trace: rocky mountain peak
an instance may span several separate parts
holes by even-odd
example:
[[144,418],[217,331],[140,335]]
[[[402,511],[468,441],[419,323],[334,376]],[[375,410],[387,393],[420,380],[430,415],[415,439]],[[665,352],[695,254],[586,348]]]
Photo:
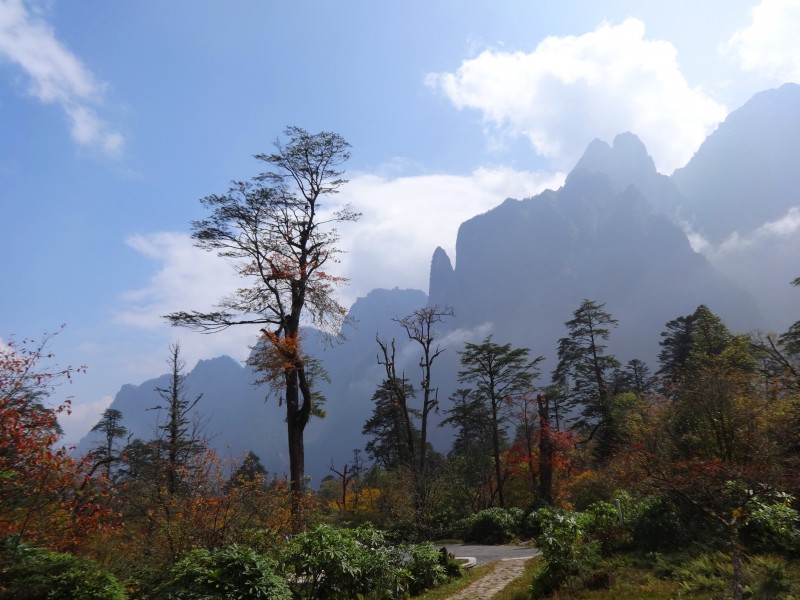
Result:
[[454,275],[454,270],[451,261],[449,257],[443,248],[437,247],[432,256],[429,280],[429,304],[434,305],[448,305],[453,301],[450,297],[450,290],[452,290]]
[[627,132],[616,135],[611,146],[597,138],[591,143],[575,167],[575,170],[584,170],[605,173],[620,187],[625,187],[629,183],[634,183],[638,180],[653,177],[657,172],[652,158],[639,138],[632,133]]
[[632,185],[638,188],[655,210],[672,218],[676,217],[682,200],[679,193],[667,177],[657,172],[654,162],[642,141],[631,132],[623,132],[615,137],[611,146],[597,138],[591,143],[571,174],[582,171],[598,174],[604,174],[619,192]]

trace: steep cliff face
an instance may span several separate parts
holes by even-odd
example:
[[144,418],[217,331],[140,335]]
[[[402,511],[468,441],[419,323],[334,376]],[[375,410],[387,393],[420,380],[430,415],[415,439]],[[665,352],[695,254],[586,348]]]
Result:
[[654,210],[674,219],[679,216],[679,209],[684,200],[674,183],[666,176],[657,172],[655,165],[641,140],[629,131],[616,136],[611,146],[597,139],[593,141],[577,164],[574,170],[605,174],[618,189],[624,189],[630,185],[634,185],[646,197],[649,204]]
[[441,247],[437,247],[433,255],[431,263],[429,282],[429,300],[431,305],[448,305],[452,304],[452,299],[451,295],[453,290],[454,272],[450,258],[447,254]]
[[709,305],[734,327],[748,329],[760,325],[753,299],[718,273],[704,257],[693,250],[683,230],[662,210],[656,210],[640,186],[650,190],[669,211],[682,199],[668,178],[658,174],[642,143],[630,133],[617,137],[612,148],[598,141],[591,145],[562,188],[520,201],[508,199],[501,205],[462,224],[458,234],[456,264],[452,277],[431,270],[431,289],[437,289],[437,296],[450,298],[461,327],[468,328],[490,322],[497,337],[533,348],[535,353],[553,356],[558,338],[564,335],[563,324],[584,297],[607,303],[607,309],[621,322],[611,345],[620,351],[623,359],[637,358],[654,361],[660,332],[667,320],[693,311],[700,302]]
[[798,292],[788,284],[800,274],[797,258],[800,254],[800,170],[796,165],[800,150],[800,84],[785,84],[779,88],[759,93],[728,117],[706,140],[689,163],[673,174],[672,181],[685,197],[681,210],[682,216],[699,235],[703,251],[717,268],[756,297],[768,329],[783,331],[800,316],[797,309]]
[[782,218],[792,206],[800,204],[800,169],[796,168],[796,158],[800,153],[800,85],[788,83],[779,88],[758,93],[742,107],[736,110],[707,138],[687,165],[673,173],[672,180],[687,200],[682,209],[684,216],[711,244],[720,244],[735,232],[741,237],[748,236],[765,223]]

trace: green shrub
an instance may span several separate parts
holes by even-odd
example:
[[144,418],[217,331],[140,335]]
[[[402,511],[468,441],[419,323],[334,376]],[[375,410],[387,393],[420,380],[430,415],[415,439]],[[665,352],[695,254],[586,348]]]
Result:
[[123,587],[114,576],[91,561],[68,554],[58,553],[21,546],[10,556],[4,556],[7,566],[0,570],[2,585],[0,589],[0,600],[123,600],[127,597]]
[[413,584],[413,576],[405,564],[408,554],[401,547],[395,546],[389,541],[385,532],[374,529],[371,525],[365,524],[354,530],[346,530],[344,535],[353,535],[354,539],[361,545],[359,552],[364,555],[361,559],[363,566],[362,575],[363,583],[362,590],[369,598],[380,599],[386,599],[405,598]]
[[678,550],[688,545],[693,539],[691,528],[687,526],[682,516],[668,498],[660,497],[647,497],[634,505],[632,512],[627,518],[627,523],[631,530],[634,544],[638,549],[647,552]]
[[443,562],[441,553],[430,543],[410,545],[407,549],[408,560],[406,566],[411,578],[410,592],[416,596],[427,589],[437,587],[447,581],[448,575],[446,566]]
[[251,549],[243,546],[234,545],[211,552],[202,548],[191,551],[171,569],[169,580],[158,589],[154,595],[156,599],[171,600],[210,600],[214,599],[229,600],[245,598],[279,600],[292,600],[292,594],[284,579],[278,575],[275,563]]
[[627,527],[620,523],[619,513],[615,505],[609,502],[598,501],[588,507],[586,511],[578,517],[582,528],[588,536],[600,543],[603,554],[608,555],[618,550],[630,542],[631,537]]
[[696,557],[687,564],[676,569],[673,576],[680,584],[683,589],[690,593],[725,592],[729,590],[729,583],[732,577],[732,565],[730,555],[720,552],[713,552],[700,555]]
[[741,533],[742,540],[752,550],[758,552],[772,552],[795,556],[800,553],[800,515],[787,501],[767,504],[763,503],[758,503],[751,512],[750,519]]
[[356,597],[363,592],[363,582],[368,560],[367,554],[363,546],[357,542],[352,531],[342,530],[325,525],[321,525],[314,529],[296,536],[292,539],[284,557],[287,567],[294,577],[292,589],[299,598],[337,598]]
[[513,506],[512,508],[505,509],[512,520],[514,537],[518,538],[522,536],[526,518],[526,514],[524,510]]
[[553,510],[547,507],[543,507],[529,513],[524,521],[523,530],[526,536],[533,538],[537,538],[544,532],[545,522],[553,517]]
[[533,590],[534,597],[540,597],[551,593],[559,588],[571,578],[591,571],[599,562],[600,547],[598,542],[589,540],[581,526],[578,516],[574,513],[570,513],[540,509],[539,520],[542,532],[537,538],[537,544],[547,564],[534,581]]
[[385,533],[366,525],[355,529],[338,529],[328,526],[321,526],[293,538],[287,547],[283,559],[287,569],[292,575],[291,586],[296,598],[331,599],[345,599],[360,598],[372,600],[392,600],[406,598],[410,593],[417,594],[427,589],[441,585],[448,579],[448,568],[439,551],[430,543],[394,546]]
[[502,544],[511,540],[516,536],[520,526],[521,516],[501,508],[489,508],[476,513],[466,520],[464,541],[485,544]]
[[390,544],[384,533],[367,526],[351,530],[322,525],[292,539],[284,555],[287,568],[294,576],[292,587],[296,597],[319,599],[346,599],[360,597],[381,600],[386,599],[405,598],[416,577],[409,565],[409,551]]
[[751,588],[754,593],[754,597],[766,600],[785,598],[792,590],[794,580],[790,573],[786,560],[781,557],[771,556],[760,556],[751,558],[747,570],[752,580]]

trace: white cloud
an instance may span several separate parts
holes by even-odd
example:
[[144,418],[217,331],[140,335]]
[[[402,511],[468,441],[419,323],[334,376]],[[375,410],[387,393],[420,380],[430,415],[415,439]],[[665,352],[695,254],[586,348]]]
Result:
[[[153,234],[132,236],[125,242],[136,251],[159,265],[146,286],[124,293],[121,297],[121,306],[113,315],[116,323],[144,330],[161,338],[160,345],[165,349],[170,342],[180,342],[182,357],[190,368],[200,359],[226,354],[243,361],[256,340],[258,328],[234,327],[220,333],[208,335],[169,326],[162,316],[175,311],[208,310],[214,307],[224,295],[231,293],[241,282],[232,269],[223,259],[195,247],[189,234],[173,232],[158,232]],[[128,375],[147,376],[164,371],[164,353],[154,356],[141,356],[127,367]]]
[[704,254],[722,273],[743,289],[751,291],[759,307],[764,328],[774,331],[785,331],[797,318],[797,290],[788,284],[798,275],[797,257],[800,252],[800,207],[795,206],[789,209],[785,215],[779,219],[764,224],[745,237],[735,233],[718,246],[706,249]]
[[472,328],[467,329],[459,328],[447,333],[438,343],[443,347],[461,347],[467,343],[479,343],[494,332],[494,324],[490,322],[485,322]]
[[710,252],[718,254],[727,254],[746,250],[751,247],[764,244],[772,240],[785,239],[791,237],[800,230],[800,208],[796,206],[790,208],[784,216],[777,220],[763,224],[750,235],[743,238],[736,231],[718,247]]
[[121,152],[124,140],[121,134],[111,129],[96,113],[94,107],[100,103],[105,88],[81,62],[57,39],[53,30],[45,21],[27,9],[23,0],[0,0],[0,56],[22,68],[30,78],[29,93],[45,104],[59,104],[69,119],[72,139],[81,146],[97,149],[110,156],[117,156]]
[[[460,223],[499,204],[507,197],[526,197],[563,184],[564,174],[539,174],[502,169],[479,169],[468,176],[433,175],[391,178],[372,175],[355,175],[339,197],[365,215],[358,223],[342,225],[340,248],[345,251],[335,273],[350,278],[350,285],[339,290],[340,301],[346,306],[375,288],[409,287],[427,291],[431,256],[437,245],[444,247],[453,260],[457,230]],[[152,331],[170,331],[161,316],[179,310],[208,310],[243,283],[228,263],[214,255],[194,247],[189,235],[181,233],[160,232],[129,237],[127,244],[142,255],[157,262],[159,267],[146,286],[125,293],[114,319],[119,323]],[[182,343],[188,350],[186,362],[221,351],[242,359],[242,349],[253,343],[253,331],[234,332],[232,327],[226,334],[182,336]]]
[[641,21],[631,18],[619,25],[601,24],[595,31],[579,36],[547,37],[530,53],[486,50],[474,58],[463,61],[455,73],[428,74],[426,83],[443,91],[457,108],[473,108],[482,111],[488,133],[527,137],[537,152],[552,159],[562,168],[570,168],[593,138],[610,139],[620,132],[631,131],[643,140],[660,170],[667,173],[685,164],[710,131],[726,116],[727,110],[700,90],[689,86],[678,65],[676,48],[669,42],[645,39],[645,27]]
[[62,413],[58,419],[64,433],[62,442],[67,445],[77,444],[80,440],[100,419],[104,411],[111,405],[113,398],[110,396],[105,396],[94,401],[77,403],[73,403],[70,414],[69,415]]
[[721,51],[735,55],[742,70],[756,72],[768,78],[779,81],[800,81],[800,8],[800,0],[763,0],[752,11],[752,21],[750,25],[735,32]]
[[116,314],[117,322],[147,329],[156,329],[164,324],[163,315],[169,312],[194,309],[205,310],[212,308],[224,293],[229,293],[238,286],[239,280],[228,264],[214,254],[197,248],[188,234],[172,232],[160,232],[146,235],[134,235],[126,240],[126,244],[144,256],[161,264],[147,287],[127,292],[122,297],[124,308]]

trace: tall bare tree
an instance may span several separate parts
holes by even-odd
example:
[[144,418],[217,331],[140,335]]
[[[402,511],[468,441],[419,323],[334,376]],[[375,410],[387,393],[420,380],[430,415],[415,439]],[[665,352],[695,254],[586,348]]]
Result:
[[438,407],[438,389],[432,385],[432,367],[435,360],[445,350],[435,343],[436,338],[434,329],[437,324],[454,315],[453,308],[434,305],[418,309],[409,315],[401,319],[395,319],[404,329],[409,339],[417,343],[420,347],[422,353],[419,360],[421,375],[420,387],[422,395],[422,405],[420,417],[420,445],[418,461],[419,471],[424,477],[427,467],[427,431],[430,412]]
[[169,495],[176,495],[181,477],[181,470],[187,466],[192,458],[197,456],[204,449],[205,441],[201,433],[202,425],[199,419],[193,412],[202,395],[201,393],[193,399],[187,397],[188,389],[185,372],[185,362],[180,356],[180,347],[178,343],[172,343],[169,348],[168,364],[170,368],[169,386],[154,389],[165,403],[153,408],[165,412],[166,416],[163,422],[159,422],[156,444],[161,459],[166,469],[166,487]]
[[252,358],[254,365],[282,396],[286,409],[293,519],[295,529],[300,527],[300,500],[304,490],[304,431],[319,397],[313,390],[313,372],[309,368],[309,357],[302,349],[301,325],[308,323],[332,335],[337,334],[345,316],[345,309],[334,298],[334,288],[347,282],[345,278],[333,276],[326,269],[336,262],[340,251],[335,244],[340,240],[334,224],[357,220],[360,215],[347,206],[323,206],[324,199],[333,197],[346,182],[340,168],[349,158],[349,144],[338,134],[329,132],[311,133],[294,126],[283,131],[287,141],[276,140],[273,154],[259,154],[255,158],[266,165],[266,171],[247,182],[234,181],[227,194],[208,196],[200,201],[211,213],[209,218],[191,223],[196,246],[228,259],[247,283],[222,299],[216,309],[208,312],[178,312],[165,316],[172,324],[212,333],[242,324],[261,327],[261,342]]

